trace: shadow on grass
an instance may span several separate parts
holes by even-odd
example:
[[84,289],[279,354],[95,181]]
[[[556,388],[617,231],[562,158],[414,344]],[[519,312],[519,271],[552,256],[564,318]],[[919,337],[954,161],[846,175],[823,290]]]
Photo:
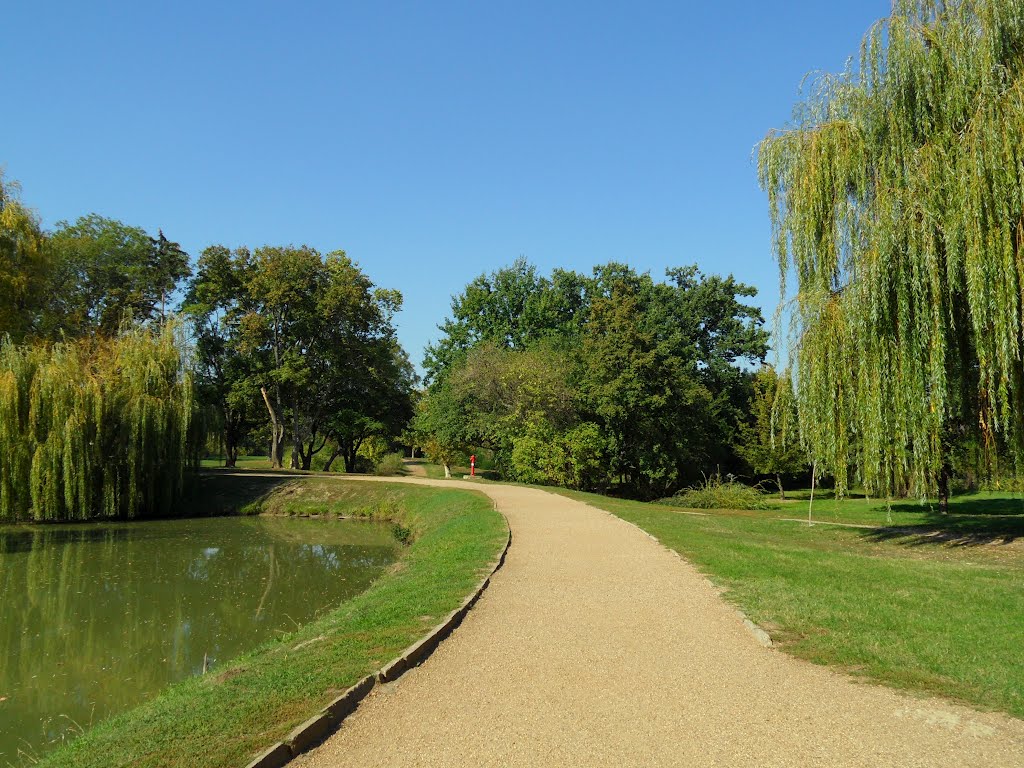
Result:
[[917,525],[880,528],[864,534],[865,538],[874,541],[887,541],[911,546],[944,545],[965,547],[995,544],[1010,544],[1024,537],[1024,499],[1009,497],[992,497],[982,494],[969,494],[951,498],[949,515],[940,514],[936,505],[924,509],[916,503],[893,505],[892,510],[920,515],[921,523]]
[[184,503],[190,507],[188,516],[207,517],[238,514],[247,506],[261,499],[281,485],[295,479],[296,475],[281,473],[279,477],[259,476],[247,476],[243,473],[226,472],[214,470],[200,472],[195,476],[191,490]]

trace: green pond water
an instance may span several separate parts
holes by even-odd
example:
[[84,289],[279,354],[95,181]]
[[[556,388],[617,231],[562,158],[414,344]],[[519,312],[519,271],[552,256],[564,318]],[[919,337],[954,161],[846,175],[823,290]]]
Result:
[[389,526],[356,521],[273,518],[218,518],[112,524],[18,527],[0,526],[0,766],[24,764],[102,719],[149,699],[170,683],[203,673],[204,661],[213,673],[233,656],[305,623],[363,589],[400,555]]

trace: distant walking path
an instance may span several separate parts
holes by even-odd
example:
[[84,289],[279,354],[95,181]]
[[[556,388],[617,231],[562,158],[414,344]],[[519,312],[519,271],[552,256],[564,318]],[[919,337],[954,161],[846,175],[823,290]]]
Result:
[[588,505],[536,489],[468,482],[403,480],[479,490],[492,498],[509,520],[514,535],[506,563],[459,629],[421,666],[394,683],[378,688],[325,744],[291,763],[304,768],[344,766],[813,766],[1024,766],[1024,722],[862,683],[758,645],[736,616],[698,572],[630,525]]

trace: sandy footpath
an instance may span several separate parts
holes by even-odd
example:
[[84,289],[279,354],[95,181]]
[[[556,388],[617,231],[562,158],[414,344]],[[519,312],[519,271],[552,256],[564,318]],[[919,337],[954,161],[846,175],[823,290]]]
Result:
[[324,745],[289,764],[298,768],[351,766],[1024,766],[1024,722],[866,684],[760,646],[734,613],[695,570],[630,525],[588,505],[535,489],[454,481],[405,481],[473,488],[489,495],[508,519],[514,536],[506,563],[459,629],[422,665],[392,684],[379,687]]

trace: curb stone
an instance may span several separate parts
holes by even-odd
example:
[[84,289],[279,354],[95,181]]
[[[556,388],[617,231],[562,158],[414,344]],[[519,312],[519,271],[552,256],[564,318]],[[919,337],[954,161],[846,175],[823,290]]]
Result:
[[321,743],[336,730],[378,683],[392,682],[406,672],[422,663],[458,626],[489,585],[491,576],[504,565],[512,540],[511,529],[506,518],[506,541],[497,560],[489,564],[488,573],[461,604],[422,638],[411,645],[397,657],[380,669],[361,680],[327,705],[323,710],[295,728],[286,738],[258,754],[245,768],[281,768],[300,754]]

